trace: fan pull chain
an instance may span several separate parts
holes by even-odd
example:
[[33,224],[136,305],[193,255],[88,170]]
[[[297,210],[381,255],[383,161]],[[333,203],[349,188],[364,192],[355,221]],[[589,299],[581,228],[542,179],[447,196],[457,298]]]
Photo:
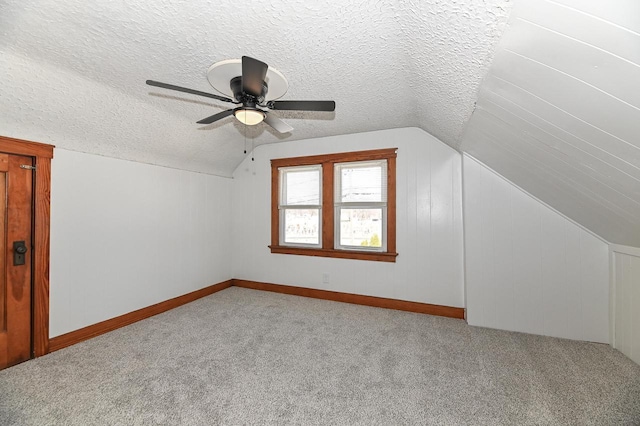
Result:
[[254,156],[255,142],[255,138],[252,138],[252,151],[251,149],[252,157],[252,161],[255,161]]
[[246,123],[244,126],[244,154],[247,154],[247,148],[246,131]]

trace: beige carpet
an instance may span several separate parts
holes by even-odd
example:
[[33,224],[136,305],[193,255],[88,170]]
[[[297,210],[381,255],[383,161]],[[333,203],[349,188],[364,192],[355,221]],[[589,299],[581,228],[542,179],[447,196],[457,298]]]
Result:
[[458,320],[290,296],[233,287],[196,302],[80,344],[0,372],[0,425],[97,425],[332,424],[392,425],[397,424],[469,425],[640,425],[640,367],[609,346],[471,327]]

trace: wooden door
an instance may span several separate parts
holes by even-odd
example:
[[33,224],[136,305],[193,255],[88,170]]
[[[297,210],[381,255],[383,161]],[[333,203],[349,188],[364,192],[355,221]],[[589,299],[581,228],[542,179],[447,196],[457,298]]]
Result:
[[0,153],[0,368],[4,368],[23,362],[31,357],[31,316],[32,230],[32,198],[33,184],[32,157]]

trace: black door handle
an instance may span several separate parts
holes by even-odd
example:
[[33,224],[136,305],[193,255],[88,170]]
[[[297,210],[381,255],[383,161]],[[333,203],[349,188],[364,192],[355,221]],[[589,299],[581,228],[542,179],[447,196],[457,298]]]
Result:
[[16,241],[13,243],[14,255],[14,266],[24,265],[25,263],[25,255],[28,250],[25,244],[25,241]]

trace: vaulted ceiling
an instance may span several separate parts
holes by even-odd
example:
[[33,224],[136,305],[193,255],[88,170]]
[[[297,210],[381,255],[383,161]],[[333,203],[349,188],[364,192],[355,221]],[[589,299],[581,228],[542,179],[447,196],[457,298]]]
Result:
[[[244,2],[195,0],[189,1],[99,1],[6,0],[0,1],[0,134],[50,143],[62,148],[202,172],[229,176],[253,145],[407,126],[418,126],[458,150],[470,153],[542,200],[612,242],[640,246],[640,86],[640,3],[635,0],[536,0],[387,0],[350,2],[283,0]],[[205,127],[195,122],[229,107],[227,103],[144,85],[150,79],[215,93],[205,76],[211,63],[244,55],[256,57],[282,72],[289,81],[289,91],[282,99],[335,99],[336,113],[275,112],[295,129],[281,135],[264,124],[247,128],[231,117]]]
[[461,149],[476,157],[535,196],[610,242],[640,247],[640,0],[597,1],[593,0],[569,0],[547,1],[523,0],[515,3],[509,25],[495,53],[491,67],[481,86],[475,111],[466,128]]

